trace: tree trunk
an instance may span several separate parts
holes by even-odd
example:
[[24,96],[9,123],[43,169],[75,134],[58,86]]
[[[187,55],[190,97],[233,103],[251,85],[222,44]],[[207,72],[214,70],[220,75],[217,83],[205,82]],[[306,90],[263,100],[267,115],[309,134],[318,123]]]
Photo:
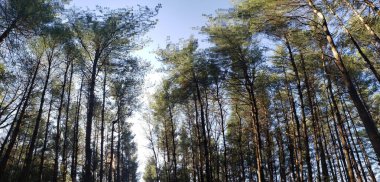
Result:
[[116,177],[116,181],[119,182],[120,182],[120,169],[121,169],[120,165],[121,161],[120,162],[121,156],[120,158],[121,154],[121,132],[120,121],[116,124],[118,124],[118,136],[117,151],[117,164]]
[[45,97],[46,92],[49,81],[51,68],[52,60],[53,53],[52,53],[48,55],[48,66],[44,84],[41,96],[41,98],[38,113],[35,121],[35,125],[33,131],[32,137],[30,140],[29,148],[25,158],[25,163],[23,168],[21,172],[21,174],[26,174],[24,175],[20,175],[20,181],[28,181],[32,159],[33,157],[33,152],[35,147],[36,139],[37,141],[37,136],[39,129],[42,116]]
[[206,128],[206,124],[204,110],[200,92],[200,90],[197,78],[194,71],[193,72],[193,77],[196,89],[197,97],[198,101],[200,105],[200,113],[202,129],[203,141],[203,146],[205,154],[206,172],[206,180],[207,182],[211,182],[211,176],[209,155],[209,151],[207,137]]
[[74,70],[73,69],[73,62],[71,62],[71,66],[69,82],[68,88],[67,101],[66,111],[65,126],[64,141],[63,145],[62,158],[63,169],[62,174],[63,180],[64,182],[66,181],[67,169],[68,164],[67,163],[67,142],[68,128],[69,112],[71,101],[71,89],[73,74]]
[[171,125],[171,131],[172,139],[173,151],[172,155],[173,159],[174,171],[174,179],[172,180],[177,181],[177,164],[176,157],[177,159],[176,152],[175,135],[174,120],[173,121],[172,107],[169,102],[169,114]]
[[343,150],[342,157],[344,156],[345,165],[349,179],[348,180],[352,182],[355,181],[355,178],[351,161],[351,158],[349,154],[349,149],[350,149],[347,142],[344,131],[344,126],[343,121],[340,114],[337,103],[335,99],[334,93],[333,93],[331,80],[329,74],[330,73],[327,68],[327,66],[325,63],[325,70],[328,84],[327,86],[327,90],[331,101],[330,106],[331,104],[331,110],[334,117],[335,114],[335,119],[337,123],[335,128],[336,132],[340,139],[339,142],[341,142],[341,146],[338,147],[342,150]]
[[355,136],[359,144],[359,146],[363,155],[365,162],[365,164],[368,170],[368,172],[371,178],[371,180],[375,182],[376,180],[376,178],[372,169],[372,167],[368,157],[368,155],[361,139],[359,135],[355,125],[353,121],[353,119],[350,113],[353,111],[348,110],[347,104],[343,101],[344,106],[348,111],[348,114],[352,122],[352,126],[354,130]]
[[111,149],[110,154],[110,160],[108,176],[108,182],[112,182],[113,164],[113,159],[114,147],[113,145],[114,141],[113,136],[114,138],[114,124],[119,121],[117,119],[116,122],[112,122],[111,125],[112,125],[111,134],[111,142],[110,151]]
[[297,84],[297,89],[300,101],[301,110],[302,118],[302,125],[304,138],[303,138],[305,153],[305,159],[307,167],[308,178],[308,182],[312,182],[313,177],[310,154],[308,136],[308,131],[307,133],[308,128],[306,124],[306,119],[304,102],[303,95],[301,87],[301,78],[300,80],[298,69],[296,65],[290,43],[286,35],[284,36],[285,40],[285,43],[288,50],[291,63],[296,78]]
[[[326,106],[326,111],[327,113],[330,111],[331,114],[333,123],[332,124],[333,126],[330,125],[329,119],[329,115],[330,114],[326,114],[326,120],[328,132],[329,132],[333,147],[334,155],[335,153],[337,167],[339,171],[340,182],[341,181],[347,178],[344,178],[343,176],[340,164],[340,161],[342,161],[344,167],[344,171],[342,171],[346,174],[347,169],[341,144],[340,139],[338,136],[339,135],[336,128],[336,123],[332,105],[328,93],[325,94],[327,94],[327,98],[328,106]],[[334,129],[337,136],[337,139],[335,136],[332,130]],[[338,147],[336,143],[336,142],[338,142]]]
[[92,177],[91,167],[92,161],[91,155],[92,157],[91,146],[91,140],[92,124],[94,112],[95,102],[95,90],[96,78],[98,63],[100,56],[100,54],[98,48],[95,52],[95,57],[93,61],[91,76],[89,84],[88,93],[88,103],[87,114],[86,123],[85,150],[85,161],[84,172],[85,170],[84,178],[84,182],[91,182],[93,178]]
[[238,111],[238,107],[236,103],[235,106],[235,113],[238,118],[239,122],[238,143],[239,153],[241,172],[241,177],[240,181],[245,181],[245,173],[244,156],[242,146],[243,148],[242,139],[243,128],[242,125],[242,119]]
[[40,161],[39,168],[38,182],[44,181],[43,178],[43,169],[45,157],[45,152],[47,147],[48,137],[50,121],[51,112],[53,101],[53,99],[51,98],[49,106],[49,109],[47,118],[47,122],[46,124],[44,138],[43,147],[41,151],[41,157]]
[[103,164],[104,158],[103,160],[104,152],[104,132],[105,114],[105,107],[106,101],[105,103],[106,97],[106,90],[107,72],[107,63],[105,60],[104,71],[103,89],[102,105],[101,116],[101,137],[100,160],[100,166],[99,177],[100,182],[104,181],[103,180],[103,176],[104,170]]
[[170,155],[169,141],[167,128],[168,128],[166,119],[165,118],[164,124],[164,128],[165,142],[164,140],[166,151],[166,158],[167,160],[165,161],[165,165],[167,181],[172,181],[170,180],[171,178],[171,165],[168,164],[171,162]]
[[[226,138],[225,135],[225,128],[223,108],[220,97],[219,84],[217,78],[215,82],[216,86],[216,97],[218,104],[219,108],[219,112],[221,120],[221,127],[223,143],[223,147],[224,149],[223,154],[224,160],[223,160],[225,180],[226,182],[228,181],[228,177],[227,154]],[[238,134],[241,135],[241,133]],[[244,169],[243,172],[244,174]],[[244,175],[245,177],[245,174]]]
[[55,139],[55,156],[54,163],[53,178],[53,182],[57,182],[58,180],[58,174],[59,158],[59,154],[60,130],[60,123],[62,111],[63,104],[64,100],[64,96],[67,79],[67,75],[71,61],[67,60],[66,66],[63,79],[63,84],[61,88],[60,101],[59,107],[58,109],[57,124],[56,122],[57,131]]
[[314,133],[319,151],[319,155],[321,159],[322,173],[322,180],[325,181],[330,181],[329,178],[328,170],[326,161],[326,157],[324,152],[324,148],[322,142],[321,136],[318,134],[320,133],[318,123],[320,123],[319,119],[315,112],[315,107],[314,105],[312,92],[309,81],[305,65],[303,54],[302,53],[300,54],[301,58],[301,63],[304,75],[304,80],[306,88],[309,106],[310,112],[312,118]]
[[199,120],[199,115],[197,101],[196,95],[193,91],[193,98],[194,104],[195,116],[196,126],[197,132],[196,130],[197,138],[198,141],[197,141],[199,153],[198,154],[200,166],[199,164],[199,177],[201,182],[204,182],[203,165],[201,145],[202,143],[201,138],[201,134]]
[[79,92],[79,97],[77,102],[77,106],[75,115],[74,128],[73,144],[72,155],[71,174],[71,178],[73,182],[75,182],[77,177],[77,162],[78,156],[79,138],[79,134],[78,136],[79,130],[79,121],[81,104],[82,92],[83,86],[84,76],[82,76],[81,81]]
[[260,131],[260,126],[258,110],[257,103],[255,95],[254,87],[253,85],[254,83],[248,73],[246,62],[243,58],[240,61],[241,68],[243,72],[244,78],[244,82],[245,89],[248,93],[250,105],[250,112],[254,128],[252,128],[253,130],[254,138],[253,138],[256,145],[256,161],[257,173],[258,181],[261,182],[267,181],[265,179],[263,167],[262,162],[262,153],[261,155],[262,144],[260,135],[261,129]]
[[[366,174],[363,167],[362,162],[360,158],[356,144],[352,135],[350,123],[349,119],[346,112],[346,108],[344,107],[342,103],[343,102],[341,99],[341,106],[343,110],[344,111],[342,111],[346,121],[347,125],[347,134],[346,132],[347,139],[352,146],[353,146],[353,151],[351,148],[350,152],[352,157],[352,161],[353,165],[356,170],[357,174],[357,177],[358,181],[361,181],[361,179],[364,179],[365,182],[367,182],[367,179]],[[354,151],[355,151],[356,156],[356,160],[355,158]],[[359,171],[359,166],[360,168],[361,171]],[[361,177],[363,174],[363,178]]]
[[[286,180],[286,176],[285,159],[285,154],[283,146],[282,135],[282,131],[277,131],[276,134],[277,134],[275,138],[278,146],[278,156],[279,162],[280,180],[281,182],[285,182]],[[280,121],[278,115],[276,114],[277,121],[280,123]]]
[[[301,150],[302,148],[301,141],[301,137],[300,124],[297,112],[296,104],[290,87],[290,83],[288,83],[287,76],[285,69],[286,68],[283,68],[283,72],[285,77],[285,83],[287,87],[288,99],[290,103],[291,107],[291,110],[293,115],[294,121],[296,125],[296,138],[295,142],[298,148],[298,150]],[[299,156],[299,160],[298,161],[297,151],[296,149],[296,153],[295,155],[297,159],[296,160],[296,165],[295,163],[296,171],[296,176],[292,176],[294,177],[292,178],[296,177],[297,180],[295,181],[303,181],[302,175],[303,171],[302,168],[303,164],[302,161],[302,157],[301,153]],[[285,114],[285,109],[283,106],[283,111]],[[294,148],[294,146],[291,147]],[[293,164],[292,167],[294,166]],[[293,169],[292,172],[294,171]]]

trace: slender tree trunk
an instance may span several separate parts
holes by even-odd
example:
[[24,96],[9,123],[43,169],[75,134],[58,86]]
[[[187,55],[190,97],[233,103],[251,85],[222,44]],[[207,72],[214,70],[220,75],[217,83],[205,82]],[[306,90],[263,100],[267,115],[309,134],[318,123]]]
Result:
[[188,120],[187,118],[188,123],[189,131],[190,136],[189,136],[191,152],[192,156],[192,174],[193,176],[192,181],[195,182],[196,182],[197,178],[197,172],[198,166],[195,160],[196,156],[194,146],[195,145],[193,139],[193,131],[192,126],[193,128],[192,122],[194,118],[193,118],[191,113],[190,112],[190,108],[187,108],[187,114]]
[[250,105],[250,112],[254,128],[251,129],[253,129],[254,141],[256,145],[256,161],[257,173],[258,181],[261,182],[265,182],[266,180],[265,181],[264,171],[262,163],[262,153],[261,155],[262,144],[260,134],[261,130],[260,127],[260,123],[258,111],[257,103],[255,95],[254,86],[253,87],[254,82],[251,79],[248,73],[246,62],[243,58],[241,61],[240,59],[241,68],[243,72],[244,78],[244,85],[247,92],[248,92]]
[[[364,158],[367,169],[372,181],[377,181],[373,171],[372,168],[370,161],[369,161],[367,153],[362,141],[358,133],[355,125],[353,121],[353,119],[350,113],[352,112],[350,111],[348,111],[348,114],[352,122],[353,130],[354,128],[355,137],[356,137],[360,147],[362,153]],[[348,109],[347,105],[343,102],[345,107]]]
[[211,150],[207,153],[209,153],[209,165],[210,177],[211,181],[214,181],[213,176],[213,166],[212,162],[213,156],[213,146],[211,143],[211,136],[210,132],[211,128],[209,120],[209,103],[208,98],[207,87],[205,87],[204,90],[204,99],[205,97],[204,104],[205,104],[204,109],[205,120],[207,135],[207,142],[208,148]]
[[[341,179],[346,179],[346,181],[350,180],[349,177],[349,169],[350,171],[350,173],[353,174],[352,167],[350,168],[347,165],[347,157],[344,151],[344,148],[341,140],[342,140],[340,132],[338,130],[338,126],[334,108],[330,100],[329,99],[329,104],[331,109],[331,113],[333,121],[333,127],[337,141],[338,145],[338,149],[336,148],[335,147],[335,151],[338,151],[340,161],[337,161],[342,163],[342,168],[344,169],[343,171],[345,178],[341,177]],[[333,135],[331,130],[331,136],[334,136],[334,133]]]
[[83,84],[84,79],[82,75],[81,82],[79,92],[79,97],[77,102],[77,106],[75,115],[74,128],[73,144],[72,155],[71,174],[71,178],[73,182],[75,182],[77,179],[77,164],[79,145],[79,134],[78,136],[79,128],[79,120],[81,107],[81,103]]
[[[223,154],[224,159],[223,161],[225,180],[226,182],[228,181],[228,177],[227,154],[226,138],[225,135],[225,128],[223,108],[220,97],[219,85],[218,80],[215,81],[216,87],[216,98],[218,103],[220,116],[221,120],[221,127],[223,143],[223,149],[224,147]],[[244,174],[244,169],[243,172]],[[245,177],[245,174],[244,175]]]
[[[352,135],[350,123],[348,122],[350,122],[346,112],[346,108],[344,107],[342,103],[343,102],[341,99],[341,104],[343,111],[342,111],[344,115],[347,125],[347,131],[346,136],[347,134],[347,140],[352,142],[350,142],[353,147],[353,151],[352,149],[350,150],[352,158],[352,162],[354,163],[355,170],[356,169],[358,181],[361,181],[361,179],[364,179],[365,182],[367,182],[367,179],[366,174],[363,167],[362,162],[357,149],[356,144]],[[354,151],[355,151],[356,156],[356,160],[355,158]],[[359,171],[359,166],[360,168],[361,171]],[[360,177],[363,175],[363,178]],[[357,159],[357,163],[356,161]]]
[[267,147],[266,151],[267,159],[267,175],[269,175],[269,182],[274,182],[274,178],[275,174],[274,175],[275,169],[274,171],[273,154],[272,155],[273,146],[272,135],[270,131],[269,126],[267,126],[266,131],[266,139]]
[[201,156],[202,156],[201,144],[202,144],[201,138],[201,134],[199,121],[199,117],[197,101],[196,95],[194,92],[193,95],[194,107],[195,113],[195,117],[196,125],[197,133],[196,131],[197,136],[198,148],[199,152],[198,157],[199,155],[199,164],[200,162],[199,169],[199,177],[201,182],[204,182],[203,167],[203,161]]
[[67,79],[67,75],[71,61],[67,60],[66,66],[63,79],[63,84],[61,88],[60,101],[59,107],[58,109],[57,124],[56,122],[57,131],[55,139],[55,157],[54,161],[53,178],[53,182],[57,182],[58,180],[58,175],[59,157],[59,153],[60,145],[59,147],[60,139],[60,123],[62,111],[63,104],[64,100],[64,96],[66,85]]
[[115,123],[119,121],[117,119],[116,122],[112,122],[111,136],[110,155],[110,162],[108,176],[108,181],[110,182],[114,181],[112,180],[113,178],[112,179],[113,174],[112,176],[113,170],[113,159],[114,147],[113,145],[114,141],[113,137],[114,139],[114,124],[117,124]]
[[35,125],[33,131],[32,137],[30,140],[29,148],[25,158],[25,163],[23,168],[21,172],[21,174],[26,174],[24,175],[20,175],[20,181],[28,181],[33,154],[34,149],[37,138],[37,136],[39,129],[42,115],[46,92],[49,81],[51,68],[53,52],[48,55],[48,64],[47,73],[45,78],[45,82],[43,88],[41,96],[40,104],[37,116],[35,121]]
[[43,178],[43,171],[45,156],[45,152],[47,148],[48,137],[50,121],[51,112],[53,101],[53,99],[51,98],[49,106],[49,109],[47,119],[45,130],[44,137],[43,147],[41,151],[41,157],[39,167],[39,173],[37,181],[39,182],[44,181]]
[[[158,182],[159,180],[159,168],[158,163],[159,165],[158,156],[158,151],[156,151],[155,146],[155,142],[154,144],[155,139],[154,138],[154,131],[153,131],[154,129],[149,126],[149,139],[153,154],[153,155],[155,162],[155,166],[156,174],[155,179],[154,181]],[[150,122],[150,118],[147,120]],[[190,120],[189,122],[189,128],[190,126]],[[192,143],[190,140],[190,144]],[[150,126],[151,123],[149,123]],[[191,141],[191,138],[190,139]]]
[[[337,182],[337,178],[336,169],[334,165],[335,161],[334,163],[334,158],[333,158],[331,153],[329,153],[327,141],[327,137],[326,137],[323,125],[322,125],[323,123],[320,124],[320,125],[322,136],[324,143],[325,147],[325,151],[329,165],[332,176],[332,180],[335,182]],[[328,121],[329,120],[325,121],[328,122]]]
[[71,89],[73,74],[73,62],[71,62],[70,78],[69,79],[68,92],[67,97],[68,97],[67,101],[66,110],[65,127],[64,139],[62,155],[62,159],[63,169],[62,174],[63,180],[64,182],[66,181],[67,169],[68,164],[67,163],[67,144],[68,126],[69,116],[69,112],[71,101]]
[[301,78],[300,80],[298,69],[296,65],[290,43],[286,35],[285,36],[285,43],[288,50],[292,67],[296,78],[297,84],[297,89],[300,101],[301,110],[302,118],[302,125],[304,138],[303,138],[305,153],[305,159],[307,167],[308,178],[308,182],[312,182],[313,177],[310,154],[308,136],[308,131],[307,133],[308,128],[306,124],[306,118],[304,102],[303,95],[301,87]]
[[[26,122],[27,125],[24,131],[23,130],[23,134],[20,134],[18,141],[17,140],[18,144],[15,149],[16,149],[16,154],[18,150],[19,152],[17,159],[17,160],[12,159],[12,164],[16,164],[17,167],[20,168],[24,165],[21,160],[22,156],[23,156],[24,150],[27,150],[27,145],[25,145],[28,134],[29,129],[30,130],[32,123],[33,122]],[[12,176],[16,174],[16,171],[11,171]],[[21,150],[17,147],[20,146],[21,146]],[[19,138],[21,138],[22,136],[22,139]]]
[[[295,166],[298,170],[298,167],[296,167],[294,158],[294,144],[293,146],[294,140],[293,142],[292,136],[292,134],[294,138],[298,138],[293,134],[296,132],[291,132],[290,129],[290,124],[288,118],[287,113],[285,109],[281,94],[281,92],[278,92],[280,98],[280,102],[281,110],[283,114],[284,120],[285,121],[286,135],[285,135],[287,139],[289,154],[290,166],[290,170],[292,175],[292,179],[295,181],[296,178],[297,180],[298,173],[298,171],[296,175]],[[291,109],[293,113],[293,111],[294,101],[292,95],[289,91],[289,87],[287,87],[287,91],[288,99],[291,105]],[[288,84],[285,76],[285,80],[287,86]],[[286,73],[284,71],[285,75],[286,77]]]
[[121,165],[120,167],[121,160],[120,162],[121,158],[121,131],[120,122],[116,123],[118,124],[118,136],[117,151],[117,164],[116,177],[116,181],[119,182],[120,182],[121,177],[120,173]]
[[[297,144],[298,150],[301,150],[302,148],[301,141],[301,137],[300,124],[297,112],[296,104],[290,87],[290,86],[289,82],[288,84],[287,75],[284,67],[283,70],[285,77],[285,83],[287,87],[288,99],[290,103],[292,112],[293,114],[294,121],[296,125],[296,137],[297,135],[295,142]],[[302,162],[302,156],[300,153],[298,161],[295,165],[296,167],[296,177],[297,181],[303,181],[302,174],[303,163]],[[282,109],[284,110],[283,112],[285,113],[285,108]],[[298,158],[297,154],[296,153],[296,158]],[[294,147],[293,145],[292,149]]]
[[[285,182],[286,181],[286,177],[285,160],[285,154],[283,146],[282,136],[282,132],[279,128],[276,133],[277,134],[275,138],[278,146],[278,155],[280,176],[280,180],[281,182]],[[279,117],[276,112],[276,117],[278,122],[280,123]]]
[[241,177],[240,181],[245,181],[245,175],[246,177],[245,171],[244,158],[245,158],[243,153],[242,135],[243,132],[242,119],[238,111],[238,107],[236,103],[235,105],[235,113],[238,118],[239,122],[238,143],[240,161],[241,173]]
[[[93,134],[92,147],[92,164],[91,171],[93,175],[92,176],[92,181],[95,181],[96,175],[95,175],[97,167],[98,162],[97,159],[97,155],[98,149],[97,151],[98,141],[98,131],[99,130],[95,129]],[[95,128],[98,128],[98,121],[97,116],[99,116],[95,114],[94,119],[94,124]]]
[[206,124],[204,110],[200,92],[198,81],[195,75],[195,73],[193,70],[193,77],[196,89],[197,97],[198,101],[200,105],[200,113],[202,129],[203,141],[203,146],[205,154],[206,172],[206,180],[207,182],[211,182],[211,176],[209,155],[209,151],[207,137],[206,128]]
[[337,133],[340,139],[342,146],[339,147],[343,150],[343,154],[345,161],[345,165],[347,169],[347,173],[350,181],[352,182],[355,181],[355,178],[352,165],[350,158],[349,149],[350,149],[348,145],[349,145],[346,139],[344,131],[345,131],[343,121],[341,117],[335,97],[332,88],[332,84],[330,79],[329,74],[330,73],[327,68],[327,65],[325,65],[325,69],[327,80],[328,83],[327,88],[331,102],[332,112],[334,116],[335,114],[335,119],[337,122],[337,129],[338,129]]
[[177,181],[177,164],[176,157],[177,159],[176,152],[175,135],[175,130],[173,116],[172,111],[172,107],[170,103],[169,104],[168,108],[169,110],[169,114],[171,125],[172,144],[173,146],[173,153],[172,153],[174,169],[173,168],[174,172],[174,179],[172,180]]
[[[333,159],[330,155],[327,148],[328,146],[326,139],[327,141],[327,139],[325,135],[323,124],[324,123],[318,122],[317,123],[317,124],[320,123],[319,125],[320,131],[322,134],[323,139],[325,147],[326,147],[325,149],[327,156],[328,161],[330,166],[331,173],[333,174],[333,181],[336,182],[337,180],[336,170],[332,169],[334,168],[333,163],[334,165],[334,157]],[[320,45],[319,47],[321,51],[321,55],[322,65],[325,66],[326,66],[325,63],[326,62],[324,53],[323,46]],[[320,109],[318,105],[317,97],[314,97],[315,101],[317,116],[321,114],[317,114],[319,113],[317,112],[322,113],[322,111],[320,111]],[[328,119],[328,114],[326,117],[327,123],[329,122]],[[333,146],[335,146],[335,140],[333,140]],[[328,113],[328,110],[326,110],[326,113]],[[327,70],[327,67],[323,67],[326,68]],[[332,159],[332,161],[331,162],[331,157]],[[340,162],[338,161],[337,161],[338,163]]]
[[100,182],[104,181],[103,180],[104,169],[103,164],[104,158],[103,160],[104,152],[104,132],[105,114],[105,107],[106,101],[105,103],[106,95],[106,90],[107,72],[107,63],[105,60],[104,71],[103,88],[102,102],[101,119],[101,138],[100,161],[100,166],[99,177]]
[[98,64],[98,62],[100,58],[100,54],[98,48],[95,52],[95,57],[93,61],[91,76],[89,83],[88,92],[88,99],[87,116],[86,120],[85,151],[85,159],[84,174],[84,182],[91,182],[93,178],[92,177],[91,166],[92,162],[91,139],[92,125],[94,112],[95,104],[95,93],[96,75]]
[[167,162],[166,160],[165,165],[167,181],[170,181],[171,177],[171,165],[168,164],[171,162],[170,155],[169,140],[167,128],[168,128],[166,119],[164,122],[164,127],[163,125],[164,129],[165,140],[164,144],[165,143],[166,152],[166,156]]
[[322,175],[322,180],[325,181],[329,181],[329,177],[325,154],[321,138],[319,135],[320,131],[319,132],[319,127],[316,125],[320,122],[318,117],[314,111],[315,111],[315,107],[314,105],[312,92],[309,81],[305,65],[303,54],[301,52],[301,63],[304,75],[305,80],[304,80],[306,88],[308,101],[313,124],[315,139],[316,137],[317,144],[319,151],[319,155],[321,159]]

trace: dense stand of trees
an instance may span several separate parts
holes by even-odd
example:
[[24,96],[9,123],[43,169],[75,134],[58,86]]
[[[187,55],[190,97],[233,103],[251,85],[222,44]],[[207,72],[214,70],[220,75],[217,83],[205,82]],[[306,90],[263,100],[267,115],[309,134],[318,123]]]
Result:
[[141,36],[156,24],[154,17],[157,13],[159,6],[153,9],[147,7],[112,9],[99,7],[95,10],[65,9],[67,1],[33,0],[0,0],[0,7],[0,131],[0,181],[138,181],[136,147],[130,123],[126,121],[139,105],[138,99],[148,64],[132,56],[131,51],[141,47]]
[[307,0],[303,1],[291,0],[235,0],[234,9],[217,11],[217,15],[208,17],[208,23],[200,31],[208,37],[209,47],[201,49],[194,38],[178,43],[169,43],[166,48],[157,51],[166,75],[153,97],[150,108],[152,112],[146,113],[147,131],[152,157],[148,160],[143,178],[147,181],[323,181],[376,181],[380,179],[380,136],[379,132],[380,120],[379,63],[380,53],[379,1],[361,0]]
[[[143,176],[144,181],[347,181],[377,181],[380,177],[380,75],[379,71],[380,45],[380,1],[368,0],[237,0],[231,10],[218,10],[215,16],[208,16],[208,23],[200,31],[208,37],[208,47],[201,49],[195,37],[179,43],[170,43],[163,49],[157,50],[165,75],[152,98],[149,111],[144,116],[147,126],[147,135],[152,155],[147,162]],[[138,107],[141,88],[148,64],[130,55],[131,51],[141,48],[141,36],[156,25],[155,17],[160,6],[153,9],[145,7],[117,9],[99,8],[94,10],[66,9],[68,1],[50,0],[0,0],[0,181],[138,181],[137,149],[130,123],[126,121]]]

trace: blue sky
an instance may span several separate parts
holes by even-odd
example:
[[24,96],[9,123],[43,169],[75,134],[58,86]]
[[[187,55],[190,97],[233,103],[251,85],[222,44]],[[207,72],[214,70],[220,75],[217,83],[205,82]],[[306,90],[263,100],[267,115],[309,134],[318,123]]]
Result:
[[[150,43],[143,48],[143,49],[136,52],[134,54],[151,63],[153,67],[152,72],[147,75],[145,83],[144,93],[142,97],[143,104],[143,108],[147,108],[149,103],[151,94],[154,92],[155,88],[160,82],[162,77],[161,74],[155,71],[158,67],[156,58],[154,51],[160,48],[164,48],[166,45],[168,37],[170,37],[170,41],[174,43],[178,42],[181,39],[186,39],[193,35],[200,40],[199,42],[201,47],[205,45],[202,41],[206,38],[199,34],[195,27],[200,27],[206,24],[207,18],[202,15],[207,14],[213,14],[218,9],[226,9],[232,7],[232,3],[228,0],[72,0],[71,6],[94,9],[98,5],[114,9],[127,7],[136,6],[137,4],[154,8],[159,2],[162,6],[157,17],[158,21],[156,27],[147,33],[144,38],[151,39]],[[145,166],[145,163],[151,151],[146,148],[148,142],[145,137],[144,124],[142,117],[142,113],[144,109],[141,111],[136,113],[130,120],[133,124],[132,131],[136,134],[135,139],[138,149],[139,171],[142,173]]]
[[224,9],[232,6],[229,0],[73,0],[70,4],[80,7],[84,7],[93,8],[97,5],[113,8],[129,7],[139,5],[147,6],[153,8],[158,4],[162,4],[162,7],[157,17],[156,17],[159,21],[156,27],[149,32],[146,36],[151,38],[153,40],[147,48],[156,48],[159,46],[164,46],[169,35],[170,39],[174,42],[181,38],[187,38],[191,35],[197,36],[198,31],[193,29],[193,27],[198,27],[204,25],[207,19],[202,14],[213,14],[218,8]]

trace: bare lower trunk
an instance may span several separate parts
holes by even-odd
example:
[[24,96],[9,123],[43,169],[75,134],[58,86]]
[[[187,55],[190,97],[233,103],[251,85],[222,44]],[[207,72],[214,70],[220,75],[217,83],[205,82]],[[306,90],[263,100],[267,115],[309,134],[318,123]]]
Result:
[[114,124],[116,123],[112,122],[111,137],[110,141],[111,139],[110,151],[111,149],[110,154],[110,161],[108,175],[108,181],[110,182],[114,181],[112,180],[113,178],[112,179],[113,174],[112,176],[113,172],[113,159],[114,147],[113,145],[114,141],[113,136],[114,138]]
[[105,103],[106,97],[106,90],[107,72],[107,63],[105,62],[104,68],[104,72],[103,89],[102,107],[101,114],[101,132],[100,157],[100,166],[99,177],[100,182],[104,181],[103,180],[104,169],[103,164],[104,158],[103,160],[104,152],[104,131],[105,113],[105,107],[106,101]]
[[82,75],[81,83],[79,91],[79,98],[78,98],[76,111],[74,124],[74,128],[73,145],[72,152],[71,177],[72,181],[75,182],[77,177],[77,165],[79,142],[79,134],[78,136],[79,128],[79,121],[81,106],[82,91],[84,79]]
[[91,167],[92,163],[91,139],[92,125],[94,112],[95,104],[95,90],[96,78],[98,63],[100,56],[99,50],[95,50],[95,57],[92,64],[92,68],[91,77],[89,82],[88,93],[87,116],[86,120],[85,149],[85,156],[84,177],[84,182],[90,182],[93,180]]
[[41,96],[40,104],[37,116],[35,121],[35,125],[33,131],[32,137],[30,141],[29,148],[25,158],[25,163],[23,168],[21,172],[21,174],[27,174],[25,175],[20,175],[20,181],[27,181],[29,176],[32,159],[36,141],[37,139],[37,135],[39,130],[43,109],[45,99],[45,95],[49,81],[51,68],[52,59],[53,58],[49,56],[48,59],[48,68],[46,76],[44,85]]
[[171,123],[170,122],[171,128],[171,133],[173,149],[172,157],[173,157],[174,176],[174,180],[177,181],[177,163],[176,158],[177,158],[176,154],[176,150],[175,135],[175,130],[173,116],[172,111],[172,107],[169,102],[169,115]]
[[48,114],[46,126],[45,131],[44,138],[43,147],[41,151],[41,158],[39,166],[39,173],[38,177],[39,177],[37,181],[40,182],[40,181],[44,181],[43,178],[43,169],[45,157],[45,152],[47,148],[48,137],[50,121],[51,112],[53,101],[53,99],[50,100],[50,101]]
[[57,182],[58,180],[58,170],[59,162],[60,138],[60,123],[62,111],[63,104],[64,100],[64,96],[67,79],[67,74],[69,69],[70,63],[70,62],[71,61],[67,60],[66,66],[64,74],[62,88],[61,86],[60,102],[58,110],[57,122],[56,124],[57,130],[55,138],[55,156],[54,163],[53,178],[53,182]]
[[66,111],[65,126],[64,140],[63,144],[62,159],[63,168],[62,175],[63,181],[66,181],[67,169],[68,164],[67,163],[67,137],[69,128],[68,124],[69,120],[69,112],[71,101],[71,89],[73,74],[74,70],[73,69],[73,62],[71,62],[71,68],[69,81],[67,99]]
[[[226,138],[225,135],[225,128],[223,108],[220,97],[219,84],[217,80],[215,81],[216,87],[216,95],[219,108],[219,110],[221,121],[221,128],[222,134],[223,146],[224,150],[223,151],[223,155],[224,159],[223,162],[225,177],[225,181],[228,181],[228,177],[227,154]],[[246,174],[242,175],[245,176],[245,175]],[[244,169],[243,172],[244,174]],[[241,138],[240,136],[239,138]]]
[[194,72],[193,73],[193,78],[195,83],[197,99],[199,103],[200,107],[200,114],[202,129],[203,142],[203,147],[205,154],[206,175],[206,180],[207,182],[211,182],[211,173],[210,168],[209,151],[207,138],[206,127],[206,123],[203,105],[200,93],[201,93],[200,90],[198,82]]

